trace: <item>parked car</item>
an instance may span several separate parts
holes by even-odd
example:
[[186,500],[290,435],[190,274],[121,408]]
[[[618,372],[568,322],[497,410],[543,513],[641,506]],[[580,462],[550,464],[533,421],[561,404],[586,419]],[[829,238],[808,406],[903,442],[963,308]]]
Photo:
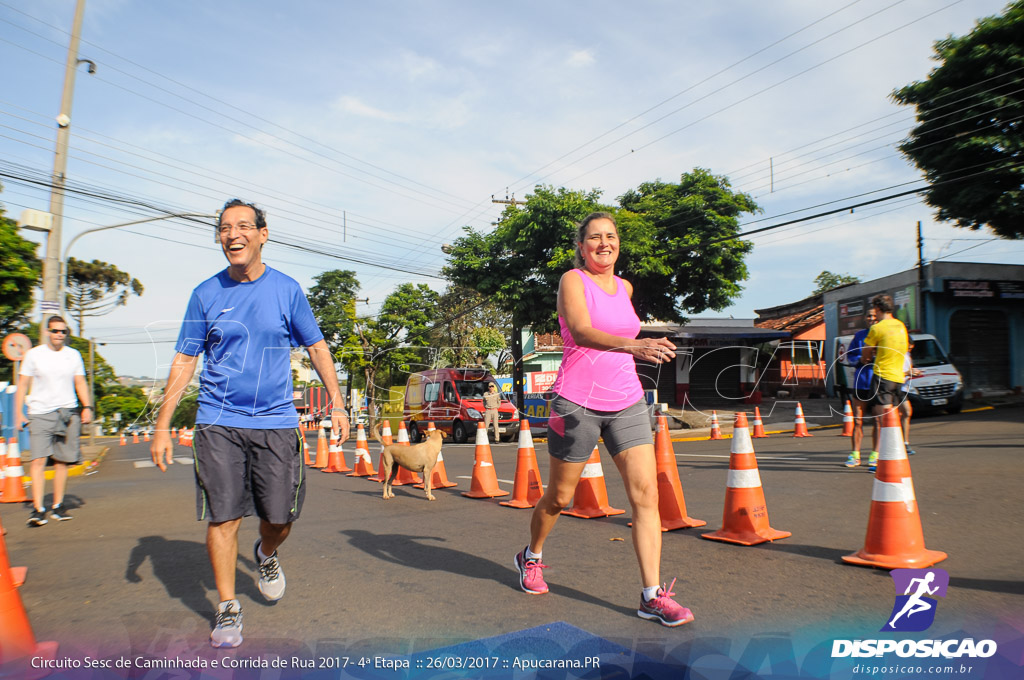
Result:
[[[910,333],[914,345],[910,358],[916,374],[910,381],[909,398],[915,412],[944,410],[952,414],[959,413],[963,403],[963,379],[936,338],[929,334]],[[836,388],[843,400],[850,398],[855,366],[846,361],[845,354],[853,335],[835,337],[835,355],[837,359],[833,368]]]
[[[449,434],[454,442],[465,443],[477,428],[484,415],[483,398],[488,384],[497,382],[487,370],[475,368],[446,368],[424,371],[410,375],[406,384],[404,407],[404,419],[409,422],[409,437],[412,442],[418,442],[428,422],[433,422],[437,428]],[[499,409],[499,435],[502,440],[511,441],[518,436],[520,421],[516,409],[504,396]]]

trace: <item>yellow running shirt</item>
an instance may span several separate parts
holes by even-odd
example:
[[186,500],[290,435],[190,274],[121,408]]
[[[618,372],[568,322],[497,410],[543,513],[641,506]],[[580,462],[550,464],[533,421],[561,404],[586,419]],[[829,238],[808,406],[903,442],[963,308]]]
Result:
[[908,337],[905,325],[899,320],[895,318],[889,318],[878,322],[871,327],[864,341],[864,345],[876,347],[874,362],[874,372],[879,378],[898,383],[904,383],[904,365],[905,357],[908,351]]

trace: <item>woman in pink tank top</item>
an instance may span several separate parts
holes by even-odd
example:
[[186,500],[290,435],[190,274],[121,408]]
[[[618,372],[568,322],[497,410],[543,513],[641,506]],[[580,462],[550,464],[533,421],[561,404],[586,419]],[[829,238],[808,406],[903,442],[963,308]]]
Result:
[[553,390],[548,430],[548,448],[551,455],[548,487],[532,514],[530,544],[513,558],[520,575],[520,586],[526,593],[539,594],[549,592],[541,571],[548,566],[541,563],[542,549],[562,510],[570,504],[599,437],[603,439],[624,481],[633,514],[633,538],[643,589],[637,616],[674,627],[694,620],[691,611],[673,600],[672,584],[663,586],[660,579],[661,536],[656,465],[650,421],[635,363],[637,359],[660,365],[673,360],[675,346],[665,338],[636,339],[641,325],[631,301],[632,285],[613,274],[619,252],[618,229],[611,214],[600,212],[585,217],[577,232],[576,268],[561,276],[558,294],[558,313],[564,349],[563,358]]

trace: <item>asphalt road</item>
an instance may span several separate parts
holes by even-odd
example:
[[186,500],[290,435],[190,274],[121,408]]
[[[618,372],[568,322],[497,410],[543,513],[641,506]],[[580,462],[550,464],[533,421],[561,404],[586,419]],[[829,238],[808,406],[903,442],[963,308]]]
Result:
[[[448,476],[459,488],[436,490],[437,502],[426,502],[421,490],[397,486],[395,499],[382,501],[378,483],[311,470],[304,512],[280,554],[288,582],[287,596],[275,605],[265,604],[256,589],[251,551],[257,521],[243,522],[237,590],[245,612],[246,643],[240,650],[307,655],[369,650],[379,653],[408,653],[561,621],[630,647],[799,630],[875,635],[893,606],[893,584],[886,571],[844,565],[839,558],[863,546],[871,497],[872,473],[842,467],[849,445],[833,428],[802,440],[780,435],[754,441],[772,527],[793,532],[790,538],[749,548],[700,539],[698,535],[720,528],[730,441],[689,441],[673,443],[690,516],[707,520],[707,527],[664,533],[662,578],[676,580],[677,599],[693,610],[696,621],[673,631],[635,617],[640,582],[625,515],[597,520],[562,517],[544,551],[551,594],[533,597],[519,591],[511,557],[527,542],[530,511],[499,506],[497,500],[464,499],[472,469],[474,446],[444,445]],[[19,590],[38,640],[58,640],[63,655],[204,655],[216,596],[203,542],[205,525],[194,520],[194,484],[187,448],[177,448],[182,461],[163,474],[149,465],[148,444],[117,446],[116,442],[94,475],[72,479],[66,502],[75,520],[26,528],[27,507],[0,504],[12,564],[29,567],[28,580]],[[912,469],[927,547],[947,552],[951,587],[941,606],[942,630],[988,626],[1024,612],[1024,511],[1020,502],[1024,408],[1014,407],[920,419],[914,423]],[[505,443],[491,448],[501,486],[511,492],[517,446]],[[603,467],[612,506],[629,510],[617,471],[605,453]],[[546,448],[537,444],[542,479],[548,474]],[[352,464],[352,443],[347,443],[346,461]]]

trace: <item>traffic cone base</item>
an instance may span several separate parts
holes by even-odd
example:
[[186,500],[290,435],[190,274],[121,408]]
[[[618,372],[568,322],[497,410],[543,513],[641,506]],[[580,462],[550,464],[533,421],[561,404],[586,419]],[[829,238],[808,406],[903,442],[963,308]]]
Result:
[[338,443],[336,438],[332,436],[328,449],[328,466],[324,468],[320,472],[329,473],[334,473],[349,472],[353,469],[348,467],[344,459],[342,446]]
[[369,452],[364,426],[360,424],[357,430],[357,437],[354,462],[352,472],[348,473],[347,476],[356,477],[365,477],[373,475],[377,472],[373,467]]
[[719,440],[723,439],[718,418],[716,410],[712,412],[711,428],[711,432],[708,440]]
[[852,436],[854,428],[854,417],[850,400],[846,400],[843,415],[843,428],[839,434],[839,436]]
[[[450,481],[447,477],[443,456],[443,452],[439,452],[437,460],[433,469],[431,487],[433,489],[457,487],[458,484]],[[425,482],[415,483],[414,487],[420,489],[425,488]]]
[[516,469],[514,478],[513,499],[498,503],[503,506],[523,509],[535,507],[544,492],[528,420],[522,419],[520,427]]
[[[0,577],[0,655],[0,677],[40,677],[48,673],[49,669],[37,669],[42,671],[30,676],[38,662],[31,657],[40,657],[50,661],[56,656],[57,646],[56,642],[37,643],[15,583],[9,571],[2,571]],[[6,546],[0,538],[0,562],[7,564],[8,560]]]
[[659,511],[662,531],[667,531],[705,526],[706,522],[688,516],[677,464],[669,436],[667,418],[663,415],[658,415],[655,437],[655,447],[659,500]]
[[3,493],[0,497],[0,503],[23,503],[29,500],[24,489],[24,471],[22,465],[18,441],[15,439],[6,445],[6,449],[4,477],[2,488]]
[[385,418],[382,423],[380,439],[380,443],[382,447],[379,456],[379,460],[376,474],[367,478],[370,481],[381,483],[385,481],[384,476],[384,462],[383,447],[388,446],[394,443],[390,426],[390,422]]
[[896,408],[889,408],[883,416],[883,426],[880,433],[878,465],[872,491],[872,501],[864,546],[854,554],[841,557],[843,561],[850,564],[888,569],[903,568],[924,568],[946,559],[947,553],[925,549],[922,527],[898,414]]
[[759,409],[759,407],[755,406],[754,420],[752,424],[753,428],[751,435],[752,438],[766,438],[767,434],[765,433]]
[[789,537],[792,533],[773,529],[769,524],[767,508],[745,413],[737,413],[733,435],[722,526],[719,531],[702,534],[702,538],[749,546]]
[[588,519],[625,514],[625,510],[613,508],[609,502],[598,448],[596,445],[590,457],[584,468],[576,488],[571,506],[561,511],[561,514]]
[[801,404],[798,401],[796,408],[793,437],[809,437],[813,436],[808,431]]
[[506,496],[510,493],[499,488],[488,439],[484,423],[479,421],[476,437],[475,458],[472,475],[470,491],[461,494],[469,498],[490,498]]
[[317,445],[315,454],[315,458],[313,462],[312,467],[316,469],[325,469],[329,463],[329,443],[326,435],[324,429],[320,428],[318,432]]

